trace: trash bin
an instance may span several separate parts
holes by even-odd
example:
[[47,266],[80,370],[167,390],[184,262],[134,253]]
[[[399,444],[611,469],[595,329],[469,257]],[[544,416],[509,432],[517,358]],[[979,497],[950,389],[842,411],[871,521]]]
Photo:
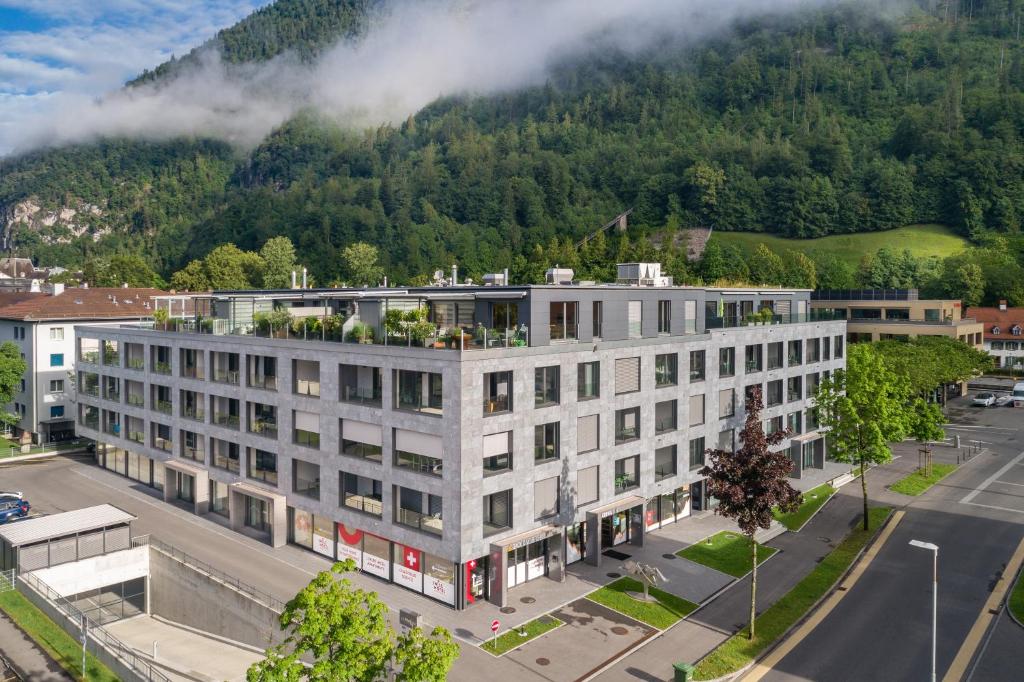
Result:
[[673,665],[674,673],[673,682],[691,682],[694,670],[694,666],[687,663],[676,663]]

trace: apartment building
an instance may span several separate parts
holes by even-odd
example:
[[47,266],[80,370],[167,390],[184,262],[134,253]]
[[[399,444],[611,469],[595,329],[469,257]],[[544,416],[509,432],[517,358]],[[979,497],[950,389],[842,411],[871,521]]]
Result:
[[997,307],[969,307],[966,315],[977,320],[983,325],[984,331],[983,342],[985,351],[994,357],[996,368],[1024,370],[1024,307],[1009,307],[1006,300],[1000,300]]
[[698,472],[710,447],[734,448],[748,390],[759,385],[765,394],[767,428],[793,430],[786,443],[798,476],[825,463],[826,448],[809,399],[821,377],[843,366],[846,323],[810,310],[808,290],[691,288],[671,286],[655,264],[621,266],[618,284],[573,283],[571,272],[553,271],[548,285],[510,286],[494,275],[495,286],[448,285],[418,288],[218,292],[197,298],[194,320],[162,330],[140,327],[78,328],[79,431],[97,441],[98,464],[163,491],[163,498],[276,546],[291,542],[332,557],[353,559],[362,570],[461,609],[483,599],[504,606],[520,583],[546,576],[557,580],[573,561],[601,562],[602,550],[624,543],[643,544],[645,534],[712,505]]
[[811,309],[829,311],[847,320],[848,341],[904,340],[921,336],[944,336],[954,338],[981,349],[983,324],[964,314],[960,300],[920,300],[917,289],[856,289],[852,290],[815,290],[812,294]]
[[20,417],[14,428],[14,435],[24,442],[43,443],[69,439],[75,436],[74,382],[75,352],[74,329],[76,324],[108,324],[149,318],[153,308],[153,297],[164,293],[158,290],[145,288],[65,288],[60,284],[54,284],[50,292],[0,292],[0,340],[11,341],[20,347],[27,369],[8,409]]

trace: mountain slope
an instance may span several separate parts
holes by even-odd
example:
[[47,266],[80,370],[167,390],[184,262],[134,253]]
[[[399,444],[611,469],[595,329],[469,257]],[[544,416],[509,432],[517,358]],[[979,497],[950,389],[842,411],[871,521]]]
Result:
[[[991,230],[1018,232],[1024,205],[1024,51],[1014,31],[1019,2],[975,3],[970,20],[948,21],[920,12],[898,19],[883,19],[855,5],[803,13],[794,20],[753,19],[697,46],[662,46],[646,55],[596,52],[557,66],[546,85],[488,97],[452,97],[437,101],[400,126],[348,132],[311,113],[295,117],[248,153],[221,144],[189,140],[160,144],[121,141],[49,151],[0,162],[0,208],[16,246],[45,260],[72,259],[125,247],[148,255],[164,275],[224,240],[252,249],[274,234],[289,235],[321,283],[339,275],[339,250],[357,238],[379,245],[394,280],[402,281],[457,260],[469,275],[500,268],[556,237],[579,237],[629,206],[636,229],[708,224],[722,230],[771,231],[797,238],[879,230],[915,223],[943,223],[972,238]],[[287,26],[288,7],[314,8],[322,3],[282,0],[220,35],[245,36],[230,58],[266,58],[287,46],[313,55],[330,35],[357,35],[371,2],[324,3],[352,9],[345,22],[329,16],[313,31],[256,29],[260,26]],[[49,213],[82,206],[105,234],[97,240],[52,235],[42,221],[14,222],[12,216],[29,200]]]

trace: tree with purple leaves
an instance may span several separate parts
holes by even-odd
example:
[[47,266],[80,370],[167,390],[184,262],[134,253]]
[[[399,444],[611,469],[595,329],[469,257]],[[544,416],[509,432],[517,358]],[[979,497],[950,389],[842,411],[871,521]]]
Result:
[[772,450],[791,434],[786,428],[766,435],[760,418],[763,405],[760,387],[755,387],[748,396],[746,403],[746,422],[740,434],[741,447],[734,452],[719,449],[708,451],[709,462],[699,473],[706,477],[707,493],[718,500],[716,513],[735,520],[740,530],[747,536],[751,553],[751,580],[749,638],[755,638],[757,571],[757,544],[754,537],[758,528],[769,529],[773,519],[773,509],[777,507],[783,512],[795,511],[801,503],[801,494],[788,483],[788,475],[793,465],[786,452]]

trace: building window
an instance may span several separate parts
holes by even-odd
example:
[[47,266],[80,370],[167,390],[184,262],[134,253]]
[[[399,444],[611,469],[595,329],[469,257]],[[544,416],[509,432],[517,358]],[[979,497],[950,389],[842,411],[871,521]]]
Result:
[[556,476],[544,480],[536,481],[534,485],[534,494],[535,518],[538,520],[550,517],[558,514],[560,506],[559,499],[560,477]]
[[64,327],[54,327],[49,330],[49,336],[50,340],[57,341],[64,340]]
[[718,449],[728,452],[734,452],[734,429],[727,429],[719,432],[717,444]]
[[603,303],[600,301],[594,301],[592,309],[593,318],[592,325],[592,334],[595,339],[599,339],[602,337],[603,319]]
[[640,357],[631,357],[629,358],[619,358],[615,360],[615,394],[619,395],[639,391],[640,389]]
[[320,441],[319,414],[293,410],[293,442],[296,444],[316,449],[320,448]]
[[250,479],[259,480],[272,485],[276,486],[278,481],[277,466],[277,454],[254,448],[249,448],[247,460],[247,474]]
[[766,434],[769,435],[782,431],[784,427],[783,417],[782,415],[778,415],[767,420]]
[[805,422],[807,430],[810,431],[815,430],[819,428],[819,422],[817,408],[810,408],[805,411]]
[[658,303],[658,334],[669,334],[671,331],[671,300],[660,300]]
[[344,472],[339,472],[340,506],[378,517],[382,517],[382,485],[381,481],[366,477]]
[[655,434],[663,433],[675,430],[677,427],[677,400],[663,401],[655,404]]
[[690,396],[689,401],[689,426],[698,426],[705,423],[705,396],[701,394]]
[[792,435],[798,435],[802,433],[801,424],[801,412],[797,411],[787,415],[787,427]]
[[483,535],[486,536],[512,528],[512,490],[510,489],[487,495],[483,497]]
[[801,400],[803,399],[802,384],[802,376],[796,376],[787,378],[787,402],[791,402]]
[[320,467],[316,464],[302,460],[293,458],[292,463],[293,492],[303,496],[318,500],[320,499]]
[[782,380],[776,380],[774,381],[768,382],[767,388],[766,407],[772,407],[782,404],[783,400],[783,389]]
[[640,437],[640,406],[629,408],[617,410],[615,414],[615,440],[616,444],[620,444],[636,440]]
[[788,356],[789,366],[797,366],[802,364],[803,355],[802,348],[802,340],[790,340],[788,346]]
[[204,463],[205,457],[204,438],[197,433],[185,430],[181,430],[182,440],[181,457]]
[[599,397],[600,393],[600,364],[597,360],[592,362],[582,363],[578,364],[578,400],[587,400]]
[[49,393],[64,393],[64,380],[56,379],[58,380],[50,380],[49,385]]
[[627,301],[627,326],[629,338],[640,338],[642,335],[642,301]]
[[639,455],[629,456],[615,461],[614,486],[614,491],[616,495],[639,487]]
[[577,506],[597,501],[599,497],[599,473],[600,467],[596,465],[578,470],[577,475]]
[[719,418],[728,418],[735,415],[735,389],[729,388],[719,390]]
[[50,418],[60,418],[64,417],[65,413],[65,407],[62,405],[58,406],[50,406]]
[[396,449],[394,453],[393,463],[395,467],[409,469],[420,473],[438,476],[443,476],[443,461],[439,458],[412,452]]
[[760,372],[763,368],[762,363],[762,356],[763,350],[759,343],[754,345],[747,345],[745,349],[745,369],[746,373]]
[[559,446],[559,422],[535,425],[535,439],[534,452],[535,462],[544,462],[558,459],[560,455]]
[[844,347],[844,339],[842,335],[838,335],[834,337],[834,358],[839,359],[843,357]]
[[806,374],[805,382],[806,392],[809,399],[816,395],[820,382],[820,375],[817,373]]
[[395,377],[395,409],[415,411],[441,416],[443,402],[442,377],[441,373],[433,373],[405,370],[395,370]]
[[551,302],[549,309],[550,331],[550,340],[557,341],[577,340],[578,336],[578,302]]
[[310,397],[320,398],[320,366],[318,361],[299,360],[297,359],[292,361],[293,379],[293,393]]
[[494,303],[492,306],[492,319],[494,328],[500,330],[515,330],[518,326],[518,303]]
[[656,355],[655,360],[655,373],[656,387],[675,386],[678,382],[678,354],[674,353]]
[[496,433],[483,436],[483,472],[484,476],[499,474],[512,470],[512,453],[511,432]]
[[64,364],[64,353],[54,353],[50,355],[50,367],[62,367]]
[[582,416],[577,418],[577,454],[580,454],[597,450],[600,446],[599,428],[600,418],[596,413],[592,415]]
[[694,471],[703,467],[705,463],[705,441],[704,436],[689,440],[689,467],[690,471]]
[[485,373],[483,384],[483,415],[507,413],[512,410],[512,371],[507,371]]
[[377,407],[381,407],[382,383],[381,370],[377,367],[345,364],[341,364],[339,370],[341,389],[340,399],[345,402]]
[[821,360],[827,361],[831,359],[831,337],[823,337],[821,340],[822,351],[822,355]]
[[238,444],[214,438],[211,442],[213,459],[212,463],[214,467],[224,469],[232,473],[239,473],[240,469],[240,449]]
[[731,377],[735,375],[735,348],[729,347],[719,349],[719,377]]
[[705,350],[690,351],[690,382],[704,381],[706,375],[705,362]]
[[535,369],[535,407],[543,407],[558,404],[560,399],[559,393],[560,389],[559,382],[560,365],[541,367]]
[[658,481],[675,476],[677,473],[677,446],[672,445],[656,449],[655,454],[655,479]]
[[426,494],[414,489],[393,485],[394,519],[396,523],[440,536],[443,530],[443,502],[440,496]]
[[768,344],[767,355],[767,368],[769,371],[783,367],[783,342],[774,342]]

